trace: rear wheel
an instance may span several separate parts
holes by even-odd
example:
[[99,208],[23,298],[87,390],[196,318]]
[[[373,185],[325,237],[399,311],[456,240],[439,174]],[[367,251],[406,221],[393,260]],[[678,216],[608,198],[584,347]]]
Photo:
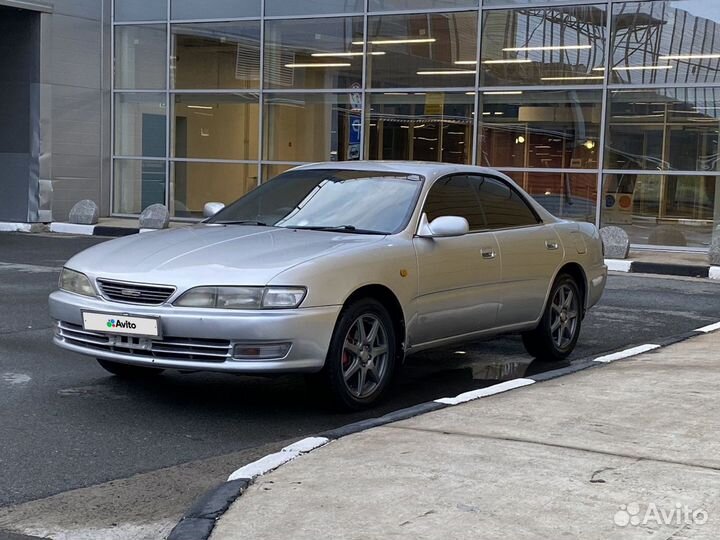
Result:
[[542,360],[553,361],[563,360],[571,354],[575,347],[580,333],[582,317],[582,297],[578,286],[574,278],[567,274],[561,274],[556,280],[551,291],[548,303],[538,326],[535,330],[523,334],[523,343],[528,353],[534,357]]
[[97,359],[97,362],[108,372],[116,376],[126,378],[139,378],[151,376],[156,376],[162,373],[165,370],[158,368],[130,365],[102,359]]
[[321,375],[335,402],[343,408],[353,410],[365,408],[377,402],[383,396],[389,385],[395,368],[396,348],[396,335],[392,320],[386,308],[378,301],[369,298],[355,301],[342,311],[335,328],[324,367]]

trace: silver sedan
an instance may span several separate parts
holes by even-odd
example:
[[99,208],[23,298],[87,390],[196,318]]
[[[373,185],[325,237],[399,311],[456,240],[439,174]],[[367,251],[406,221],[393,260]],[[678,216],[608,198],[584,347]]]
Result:
[[339,404],[348,408],[359,408],[376,402],[386,391],[395,371],[407,355],[418,351],[502,333],[520,333],[530,355],[550,360],[566,359],[576,345],[585,313],[601,298],[607,274],[600,237],[593,224],[559,220],[545,210],[506,176],[492,169],[431,163],[395,162],[332,162],[298,167],[271,180],[197,225],[124,237],[85,250],[68,261],[61,273],[59,289],[50,295],[50,315],[57,321],[54,342],[60,347],[97,358],[102,367],[115,375],[130,377],[159,374],[164,369],[242,373],[304,372],[314,374]]

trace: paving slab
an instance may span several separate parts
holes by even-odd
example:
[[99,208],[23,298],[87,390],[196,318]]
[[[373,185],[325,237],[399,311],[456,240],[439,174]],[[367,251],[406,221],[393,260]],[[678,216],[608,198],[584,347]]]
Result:
[[719,332],[626,360],[345,437],[259,478],[218,522],[210,539],[271,538],[488,538],[707,539],[720,537],[720,379]]

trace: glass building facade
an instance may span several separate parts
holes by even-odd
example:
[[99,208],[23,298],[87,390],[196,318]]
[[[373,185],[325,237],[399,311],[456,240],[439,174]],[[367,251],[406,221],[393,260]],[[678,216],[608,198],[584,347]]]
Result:
[[165,203],[177,219],[198,219],[207,200],[227,203],[294,165],[316,161],[369,159],[440,161],[494,167],[506,173],[557,216],[625,228],[634,245],[706,250],[720,218],[720,3],[703,0],[588,1],[494,0],[162,0],[115,0],[113,12],[112,152],[111,213],[135,216],[151,203]]

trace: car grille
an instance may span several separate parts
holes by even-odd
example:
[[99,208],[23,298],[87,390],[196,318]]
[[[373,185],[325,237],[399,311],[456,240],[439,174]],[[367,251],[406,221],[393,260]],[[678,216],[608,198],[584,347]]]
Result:
[[176,337],[165,337],[157,340],[132,336],[110,335],[86,330],[81,326],[59,321],[56,328],[56,335],[68,343],[92,351],[103,351],[152,359],[217,363],[224,362],[232,357],[232,345],[229,340]]
[[107,299],[119,302],[144,305],[160,305],[167,301],[175,291],[175,287],[171,286],[161,285],[141,284],[116,281],[98,278],[97,283],[102,293]]

